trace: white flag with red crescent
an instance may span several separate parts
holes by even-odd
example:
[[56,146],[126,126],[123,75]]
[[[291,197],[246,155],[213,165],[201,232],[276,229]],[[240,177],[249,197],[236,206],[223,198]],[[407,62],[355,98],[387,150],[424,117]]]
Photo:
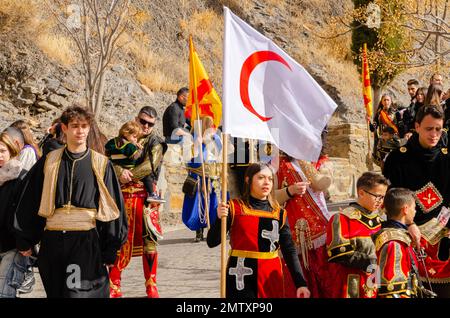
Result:
[[223,118],[224,132],[234,137],[249,138],[264,140],[274,143],[277,147],[292,157],[309,161],[317,161],[322,147],[321,133],[331,117],[337,105],[304,68],[270,40],[251,27],[225,7],[225,29],[223,79]]

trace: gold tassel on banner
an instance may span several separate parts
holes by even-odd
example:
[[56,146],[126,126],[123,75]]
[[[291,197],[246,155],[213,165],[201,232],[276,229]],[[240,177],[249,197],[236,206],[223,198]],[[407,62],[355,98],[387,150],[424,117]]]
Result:
[[297,240],[297,243],[299,247],[299,251],[302,257],[302,262],[305,269],[309,271],[309,262],[308,251],[312,249],[313,247],[309,225],[306,219],[302,218],[296,221],[295,228]]

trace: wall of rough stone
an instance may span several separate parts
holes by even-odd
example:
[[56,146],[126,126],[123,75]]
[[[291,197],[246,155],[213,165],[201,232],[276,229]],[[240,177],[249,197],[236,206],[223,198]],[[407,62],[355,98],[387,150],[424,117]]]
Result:
[[329,130],[327,138],[326,151],[330,158],[330,160],[333,165],[333,183],[329,190],[330,194],[330,201],[334,202],[351,198],[356,196],[356,181],[362,173],[370,170],[380,172],[379,166],[374,165],[369,154],[368,141],[369,137],[372,148],[373,139],[372,134],[368,135],[368,128],[365,124],[349,123],[341,123],[329,126]]
[[178,145],[168,145],[168,149],[164,157],[163,167],[158,182],[158,187],[161,191],[161,195],[166,201],[161,210],[161,221],[166,225],[175,225],[181,223],[181,214],[184,195],[182,192],[182,186],[187,175],[187,171],[183,162],[182,153],[182,148]]

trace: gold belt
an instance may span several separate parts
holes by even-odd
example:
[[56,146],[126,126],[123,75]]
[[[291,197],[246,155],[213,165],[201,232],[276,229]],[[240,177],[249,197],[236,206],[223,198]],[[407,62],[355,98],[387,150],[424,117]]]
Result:
[[56,209],[51,217],[47,218],[46,226],[46,230],[53,231],[87,231],[92,229],[96,227],[96,218],[97,210],[95,209],[80,208],[78,207],[70,206]]
[[[205,176],[213,179],[216,178],[220,177],[221,173],[221,168],[220,164],[216,163],[203,164],[205,165]],[[195,168],[187,166],[187,170],[198,175],[202,176],[203,172],[202,170],[202,166]]]
[[124,193],[133,194],[139,192],[145,192],[145,188],[141,186],[136,186],[132,185],[132,186],[125,187],[121,189],[121,192]]
[[234,250],[230,250],[230,256],[232,256],[244,258],[265,259],[270,259],[277,258],[278,256],[278,250],[277,250],[273,252],[258,252],[254,251]]

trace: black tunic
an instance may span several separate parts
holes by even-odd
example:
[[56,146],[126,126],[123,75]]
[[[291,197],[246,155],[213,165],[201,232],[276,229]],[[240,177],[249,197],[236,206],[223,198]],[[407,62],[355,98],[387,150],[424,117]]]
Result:
[[[414,220],[418,225],[424,224],[431,219],[438,216],[443,206],[448,207],[450,200],[450,163],[449,156],[446,146],[446,135],[445,133],[437,145],[431,149],[426,149],[421,146],[418,139],[418,134],[415,132],[408,142],[406,146],[391,152],[388,156],[385,163],[383,173],[391,183],[390,187],[403,187],[418,192],[425,187],[431,182],[439,192],[442,199],[440,203],[428,211],[424,211],[420,204],[416,204],[416,214]],[[450,253],[450,240],[447,238],[442,238],[439,244],[439,259],[444,260],[449,259]],[[415,194],[416,203],[419,201],[417,194]],[[449,222],[446,226],[449,227]]]
[[386,159],[383,172],[384,175],[391,183],[390,187],[402,187],[407,188],[413,191],[417,191],[431,182],[436,188],[442,196],[443,200],[440,204],[430,211],[426,212],[421,208],[419,204],[415,207],[417,212],[414,221],[419,225],[427,222],[432,218],[437,216],[443,206],[447,206],[450,200],[449,186],[450,176],[449,165],[450,161],[447,153],[446,148],[442,147],[442,142],[432,149],[426,149],[421,146],[418,139],[418,134],[414,133],[412,137],[408,140],[406,146],[391,152]]
[[[109,296],[107,272],[104,264],[114,264],[117,252],[127,239],[128,226],[125,214],[123,199],[118,181],[110,161],[105,171],[104,182],[111,196],[115,200],[120,212],[119,218],[109,222],[97,221],[94,229],[87,231],[44,231],[46,219],[37,215],[39,209],[43,187],[45,158],[44,156],[34,166],[27,175],[25,187],[16,212],[15,227],[17,239],[17,246],[19,250],[26,250],[41,241],[41,247],[38,258],[40,272],[46,292],[48,297],[105,297]],[[72,154],[66,149],[62,156],[56,187],[55,208],[60,208],[70,201],[71,205],[81,208],[98,209],[99,201],[99,190],[92,167],[91,150],[78,154]],[[76,266],[80,267],[81,281],[80,285],[68,286],[66,280],[71,279],[70,275],[76,272]],[[70,186],[72,182],[72,194],[70,198]],[[80,159],[73,164],[73,159]],[[72,165],[74,170],[72,175]]]

